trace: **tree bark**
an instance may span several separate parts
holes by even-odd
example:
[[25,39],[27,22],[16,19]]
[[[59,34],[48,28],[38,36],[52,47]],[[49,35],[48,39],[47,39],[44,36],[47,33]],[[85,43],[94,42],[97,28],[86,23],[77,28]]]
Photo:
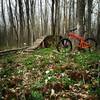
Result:
[[48,11],[47,0],[45,0],[45,7],[44,20],[44,34],[47,34],[48,32]]
[[[7,25],[6,25],[5,12],[4,12],[4,0],[1,0],[1,13],[2,13],[3,26],[4,25],[4,33],[5,33],[4,40],[3,42],[4,42],[4,45],[6,45],[8,47],[8,38],[7,37],[9,36],[7,35]],[[4,42],[5,41],[5,42]]]
[[100,0],[98,0],[98,10],[97,23],[97,41],[98,47],[100,50]]
[[24,40],[24,28],[23,21],[24,23],[24,18],[23,5],[22,0],[18,0],[19,8],[19,13],[20,25],[20,46],[23,46]]
[[25,2],[26,10],[27,22],[27,27],[28,39],[28,45],[31,46],[31,39],[30,26],[30,19],[29,6],[29,0],[26,0]]
[[54,10],[55,0],[52,0],[52,4],[51,11],[51,31],[54,36],[55,34],[55,21],[54,14]]
[[88,9],[87,20],[87,31],[89,37],[91,34],[91,20],[92,8],[92,4],[93,0],[89,0],[87,1],[88,5]]
[[18,11],[17,13],[18,5],[18,0],[15,0],[15,12],[14,10],[15,22],[16,24],[15,25],[17,33],[16,32],[17,40],[17,47],[19,47],[20,41],[19,35],[19,31],[18,18]]
[[[14,19],[12,9],[11,4],[11,0],[9,0],[9,19],[11,28],[10,29],[12,33],[11,33],[12,35],[14,30],[15,32],[17,45],[18,48],[18,35],[15,24],[14,23]],[[14,40],[13,39],[13,41],[14,41]]]
[[84,34],[84,23],[85,9],[85,0],[77,0],[77,30],[79,34],[83,36]]
[[69,17],[68,21],[69,19],[68,24],[69,25],[68,28],[70,31],[71,25],[71,11],[72,7],[71,6],[72,0],[69,0]]
[[55,35],[61,34],[60,33],[60,0],[55,0]]
[[31,36],[31,45],[33,45],[33,43],[35,40],[35,9],[36,5],[35,7],[36,3],[36,0],[30,0],[31,8],[31,31],[32,29]]

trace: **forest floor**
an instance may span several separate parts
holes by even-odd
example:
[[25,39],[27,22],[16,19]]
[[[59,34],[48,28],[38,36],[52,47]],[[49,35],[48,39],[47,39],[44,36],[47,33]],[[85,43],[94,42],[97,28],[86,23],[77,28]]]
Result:
[[0,100],[100,100],[100,52],[91,52],[93,53],[85,52],[75,52],[65,53],[67,54],[57,52],[55,49],[51,48],[45,48],[41,49],[37,49],[31,53],[23,52],[19,52],[16,54],[4,56],[3,55],[0,59]]

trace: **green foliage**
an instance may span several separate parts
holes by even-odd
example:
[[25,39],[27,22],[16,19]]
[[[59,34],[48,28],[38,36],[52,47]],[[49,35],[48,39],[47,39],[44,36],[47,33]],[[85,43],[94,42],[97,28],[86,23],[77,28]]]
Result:
[[83,66],[87,68],[88,66],[88,62],[91,62],[89,61],[93,62],[92,61],[95,62],[100,60],[100,55],[99,54],[94,52],[90,53],[89,52],[86,52],[82,53],[77,53],[75,56],[75,62],[79,63],[82,67],[83,67]]
[[32,66],[34,62],[33,57],[31,57],[27,59],[23,62],[28,69],[29,67],[29,69],[33,67],[34,66]]
[[54,77],[51,77],[48,81],[49,83],[53,83],[58,82],[58,79]]
[[32,89],[34,90],[41,89],[44,85],[44,80],[39,80],[35,82],[36,83],[32,85]]
[[44,65],[50,63],[50,59],[49,56],[51,52],[52,49],[50,48],[46,48],[44,49],[40,49],[36,51],[33,52],[32,57],[27,58],[23,63],[25,63],[23,64],[29,68],[36,67],[46,66]]
[[48,55],[52,52],[53,48],[42,48],[44,49],[39,49],[32,54],[39,54],[44,55]]
[[32,97],[32,100],[44,100],[44,98],[42,94],[40,92],[36,91],[32,91],[31,93]]
[[12,75],[13,69],[10,65],[10,68],[9,66],[4,69],[3,67],[0,71],[0,76],[3,77],[7,77]]
[[60,80],[61,84],[62,82],[65,88],[69,88],[69,85],[71,85],[75,83],[75,81],[67,77],[62,77]]
[[8,56],[4,56],[0,58],[0,59],[4,59],[0,61],[3,63],[13,63],[15,60],[15,56],[13,55],[6,55]]
[[[48,96],[49,98],[51,91],[51,89],[54,89],[55,93],[59,94],[62,90],[64,94],[68,89],[69,95],[72,91],[71,88],[75,90],[75,91],[79,91],[78,89],[80,89],[80,94],[81,93],[83,92],[83,89],[87,94],[88,92],[87,96],[90,94],[88,93],[95,95],[100,95],[100,90],[99,85],[100,81],[98,73],[99,72],[99,68],[100,54],[95,52],[90,53],[88,52],[80,52],[74,53],[72,52],[68,54],[69,53],[66,54],[57,52],[54,48],[41,48],[43,49],[38,49],[36,50],[32,53],[28,55],[29,54],[23,54],[15,56],[11,55],[9,55],[1,58],[3,59],[0,61],[0,76],[2,80],[1,79],[0,86],[0,92],[1,92],[0,96],[2,96],[4,90],[12,90],[12,83],[16,83],[17,87],[19,88],[19,92],[21,93],[22,89],[24,89],[28,92],[29,95],[27,95],[28,100],[44,100],[44,98]],[[25,85],[25,88],[22,88],[22,86],[25,81],[26,84],[26,80],[28,84]],[[80,79],[78,76],[81,76],[81,72],[78,71],[82,71],[82,77],[84,76],[84,80],[83,78]],[[23,82],[19,80],[23,78]],[[18,59],[17,63],[15,58],[16,58]],[[72,80],[75,78],[77,81]],[[85,68],[83,71],[81,70],[84,68]],[[63,97],[61,92],[60,96],[61,95]],[[71,97],[74,95],[70,95]],[[20,92],[20,88],[21,88],[21,91]],[[11,79],[11,81],[8,80]],[[67,96],[66,94],[65,98]],[[25,74],[26,76],[23,75]],[[29,92],[32,91],[31,93]],[[30,76],[30,80],[29,78]],[[69,87],[70,85],[70,89]],[[43,92],[43,96],[42,94]]]
[[30,69],[34,67],[35,68],[45,67],[45,65],[50,64],[54,64],[58,66],[60,66],[64,64],[67,60],[67,59],[66,55],[55,52],[53,48],[42,48],[44,49],[40,49],[33,52],[32,57],[30,57],[24,60],[23,64],[28,68]]

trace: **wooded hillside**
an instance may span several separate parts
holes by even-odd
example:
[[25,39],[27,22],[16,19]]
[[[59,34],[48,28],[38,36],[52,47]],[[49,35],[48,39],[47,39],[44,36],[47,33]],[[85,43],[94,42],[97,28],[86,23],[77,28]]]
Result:
[[98,44],[100,44],[100,0],[1,0],[0,3],[0,49],[13,48],[18,47],[22,47],[25,45],[29,46],[31,45],[32,46],[35,40],[41,36],[46,35],[64,35],[69,30],[77,27],[77,33],[84,35],[88,37],[92,36],[93,37],[98,41]]
[[0,0],[0,100],[100,100],[100,0]]

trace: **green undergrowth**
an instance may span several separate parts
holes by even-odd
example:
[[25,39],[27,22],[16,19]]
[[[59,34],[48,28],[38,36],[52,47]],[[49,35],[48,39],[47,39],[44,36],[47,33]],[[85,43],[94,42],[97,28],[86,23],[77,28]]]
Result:
[[95,52],[89,53],[90,52],[86,52],[82,53],[76,53],[75,58],[74,56],[75,62],[80,64],[80,67],[87,68],[91,65],[89,64],[91,64],[95,63],[93,64],[100,62],[100,54]]
[[6,56],[1,56],[0,59],[0,63],[10,63],[14,62],[15,58],[15,56],[13,55],[8,55]]
[[[16,93],[20,98],[22,93],[22,95],[27,100],[32,100],[32,98],[35,100],[43,100],[48,98],[51,100],[52,96],[52,94],[56,95],[61,98],[57,100],[62,100],[62,98],[67,98],[66,95],[67,95],[69,99],[70,97],[74,96],[76,98],[75,94],[71,94],[74,92],[77,93],[77,91],[81,91],[78,93],[83,93],[89,96],[90,95],[100,96],[100,88],[99,90],[100,85],[100,77],[98,73],[100,72],[100,53],[98,52],[90,52],[92,53],[86,52],[82,52],[76,51],[78,52],[62,53],[58,52],[55,48],[44,48],[35,50],[31,53],[27,53],[21,52],[14,55],[1,56],[0,61],[0,80],[1,78],[0,85],[0,100],[2,96],[6,99],[4,100],[9,100],[9,93],[11,97],[15,99],[13,100],[17,100]],[[66,94],[67,93],[68,93],[70,94]]]
[[23,62],[25,65],[26,66],[29,68],[38,67],[44,67],[45,65],[52,64],[59,65],[59,66],[65,63],[66,61],[67,63],[67,57],[65,55],[58,52],[52,48],[45,48],[43,49],[38,49],[38,50],[33,52],[31,57],[28,58]]
[[25,65],[26,66],[29,68],[38,67],[43,67],[48,64],[54,64],[58,66],[60,66],[66,63],[69,63],[71,61],[72,63],[72,61],[79,64],[80,66],[80,67],[84,68],[88,68],[89,64],[89,63],[93,63],[98,62],[100,61],[100,54],[95,52],[90,53],[88,52],[84,52],[80,53],[82,52],[70,53],[65,54],[57,52],[55,49],[51,48],[45,48],[43,49],[39,49],[33,52],[31,57],[28,58],[23,61],[25,62],[23,62]]

